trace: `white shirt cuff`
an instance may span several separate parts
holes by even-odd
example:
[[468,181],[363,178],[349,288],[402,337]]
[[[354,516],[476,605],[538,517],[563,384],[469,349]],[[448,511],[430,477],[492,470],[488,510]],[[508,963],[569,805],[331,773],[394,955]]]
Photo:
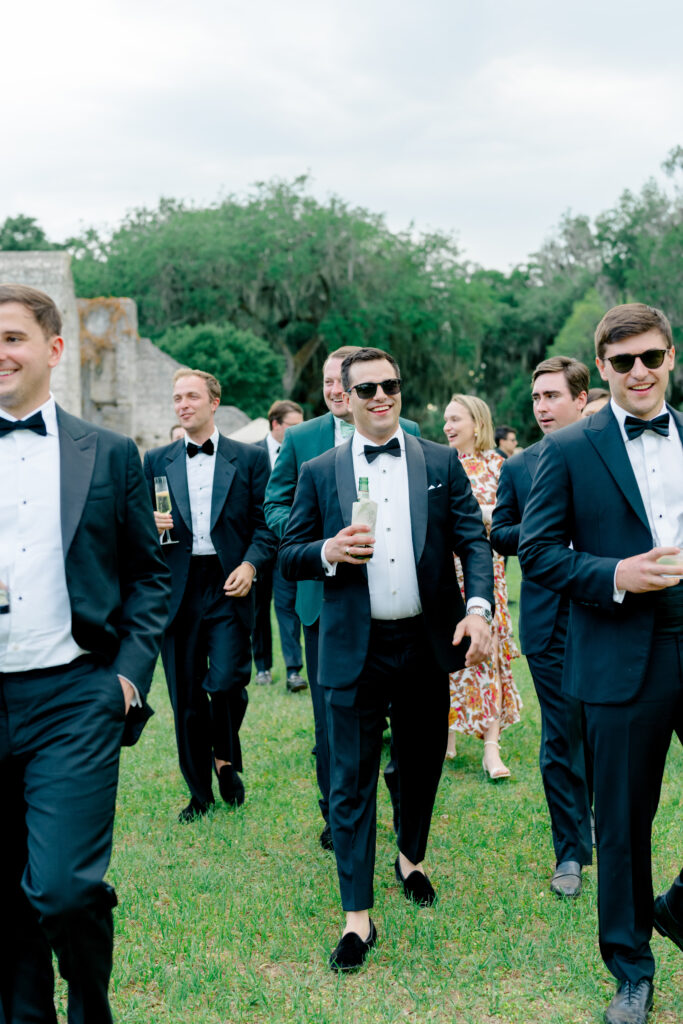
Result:
[[613,588],[613,601],[620,604],[623,603],[626,594],[626,590],[618,589],[616,581],[617,573],[621,560],[615,568]]
[[119,679],[124,681],[128,683],[134,690],[134,696],[131,702],[130,707],[141,707],[143,706],[139,691],[138,689],[132,681],[121,675],[119,675]]
[[474,607],[480,607],[491,613],[491,606],[489,602],[485,599],[478,597],[473,597],[467,600],[466,610],[469,614],[470,609]]
[[339,563],[330,563],[325,556],[326,544],[333,538],[328,538],[323,544],[321,551],[321,559],[324,571],[327,576],[332,576],[336,575],[337,565]]

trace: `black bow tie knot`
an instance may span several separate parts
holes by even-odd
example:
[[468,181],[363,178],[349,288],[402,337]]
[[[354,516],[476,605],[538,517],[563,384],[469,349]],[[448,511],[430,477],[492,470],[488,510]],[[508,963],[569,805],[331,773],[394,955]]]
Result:
[[201,452],[211,456],[214,452],[214,445],[212,439],[208,438],[202,445],[198,445],[192,442],[187,442],[186,451],[189,458],[193,458]]
[[372,463],[380,454],[385,453],[389,454],[395,457],[401,457],[401,450],[398,438],[394,437],[385,444],[381,446],[367,445],[364,446],[364,453],[368,462]]
[[39,411],[26,419],[9,421],[4,418],[0,418],[0,436],[7,435],[11,432],[18,429],[25,429],[33,431],[38,435],[45,436],[47,431],[43,417],[42,412]]
[[646,430],[651,430],[662,436],[669,437],[669,413],[666,412],[651,420],[645,420],[630,416],[626,416],[625,421],[625,430],[629,440],[639,437]]

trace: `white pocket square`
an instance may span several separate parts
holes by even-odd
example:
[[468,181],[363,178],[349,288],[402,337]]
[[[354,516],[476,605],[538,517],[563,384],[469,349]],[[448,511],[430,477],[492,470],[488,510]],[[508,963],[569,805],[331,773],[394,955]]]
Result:
[[440,482],[436,484],[430,484],[428,487],[428,491],[439,489],[443,486]]

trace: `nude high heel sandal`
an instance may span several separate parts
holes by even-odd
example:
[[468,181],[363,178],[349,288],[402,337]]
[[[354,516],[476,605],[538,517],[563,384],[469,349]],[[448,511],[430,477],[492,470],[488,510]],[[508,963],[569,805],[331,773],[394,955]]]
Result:
[[[485,752],[482,761],[482,768],[491,781],[496,781],[509,778],[511,774],[510,770],[504,765],[500,768],[493,771],[489,769],[486,763],[486,755]],[[500,751],[500,746],[498,742],[489,740],[490,741],[484,741],[484,747],[494,746]]]

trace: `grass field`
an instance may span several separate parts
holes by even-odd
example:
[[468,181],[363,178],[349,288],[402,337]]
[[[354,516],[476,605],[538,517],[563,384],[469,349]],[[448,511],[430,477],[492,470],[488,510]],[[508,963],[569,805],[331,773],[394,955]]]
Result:
[[[312,755],[312,715],[308,693],[286,695],[281,659],[276,662],[279,684],[269,688],[250,687],[250,705],[243,729],[246,802],[239,810],[218,806],[211,816],[183,827],[175,819],[188,797],[177,766],[171,713],[160,667],[150,697],[157,711],[138,746],[123,753],[111,880],[119,895],[112,1001],[117,1022],[140,1024],[374,1024],[394,1022],[481,1024],[585,1024],[598,1022],[615,988],[597,951],[596,868],[587,870],[582,898],[567,904],[552,897],[547,887],[554,864],[548,817],[538,771],[539,713],[525,661],[519,658],[514,670],[525,704],[521,723],[503,733],[503,755],[513,772],[512,781],[495,786],[485,781],[481,768],[481,742],[460,738],[457,759],[446,764],[438,796],[426,866],[440,898],[435,908],[422,911],[406,903],[393,877],[394,845],[389,797],[382,783],[379,792],[375,918],[380,940],[364,969],[354,976],[338,977],[327,968],[327,957],[338,938],[342,921],[333,855],[322,851],[317,842],[320,826]],[[653,843],[655,891],[666,889],[683,861],[680,785],[683,752],[676,740],[670,753]],[[683,956],[671,943],[654,936],[657,971],[653,1024],[683,1022]],[[516,561],[510,565],[511,593],[519,589]]]

